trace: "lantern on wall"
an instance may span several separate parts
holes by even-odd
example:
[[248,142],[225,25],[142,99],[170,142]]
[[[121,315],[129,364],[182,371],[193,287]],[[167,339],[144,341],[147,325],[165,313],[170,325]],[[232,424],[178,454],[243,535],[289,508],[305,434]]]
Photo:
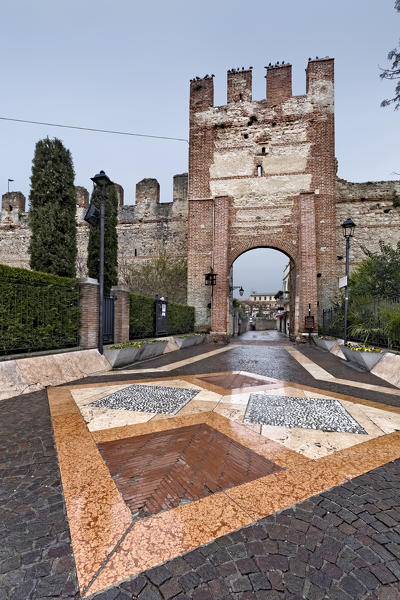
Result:
[[216,285],[216,276],[217,276],[214,272],[213,268],[211,266],[210,272],[205,274],[205,285],[208,286],[212,286]]

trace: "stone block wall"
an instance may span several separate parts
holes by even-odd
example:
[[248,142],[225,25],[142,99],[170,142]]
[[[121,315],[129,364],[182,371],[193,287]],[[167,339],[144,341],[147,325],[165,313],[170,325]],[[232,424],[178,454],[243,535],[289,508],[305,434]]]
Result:
[[[145,179],[137,184],[136,205],[124,205],[124,189],[116,183],[118,203],[118,222],[117,226],[119,255],[119,274],[122,281],[126,270],[152,258],[164,249],[172,257],[187,257],[187,214],[188,210],[187,193],[187,173],[173,176],[173,203],[159,203],[159,185],[156,179]],[[0,214],[0,263],[29,269],[29,243],[31,234],[28,224],[28,214],[25,210],[25,196],[19,192],[11,192],[2,196],[2,210]],[[87,250],[89,231],[89,226],[83,219],[89,204],[89,193],[83,186],[76,186],[77,204],[76,214],[77,224],[77,244],[78,248],[77,267],[77,277],[87,277]]]

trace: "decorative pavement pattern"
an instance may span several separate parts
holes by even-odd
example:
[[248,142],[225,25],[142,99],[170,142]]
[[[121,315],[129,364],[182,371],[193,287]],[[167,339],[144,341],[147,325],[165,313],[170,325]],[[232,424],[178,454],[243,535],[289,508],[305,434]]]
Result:
[[132,385],[94,402],[90,403],[90,406],[152,413],[175,414],[197,395],[199,391],[179,388],[146,386],[142,385]]
[[344,408],[338,400],[323,400],[319,398],[300,398],[259,394],[250,394],[249,400],[244,418],[244,422],[292,428],[306,428],[332,432],[343,432],[361,434],[367,433],[364,429]]
[[[235,346],[176,353],[177,362],[149,361],[142,368],[115,372],[57,388],[19,397],[0,403],[0,533],[0,600],[29,600],[95,598],[99,600],[140,600],[289,599],[385,600],[400,599],[400,390],[372,376],[335,366],[321,353],[301,352],[285,340],[281,348],[274,339],[274,348]],[[316,400],[337,402],[366,433],[304,428],[304,410],[287,426],[244,422],[251,394],[300,400],[312,406]],[[175,414],[162,412],[156,403],[114,408],[92,405],[100,400],[137,385],[149,387],[149,397],[163,387],[193,394]],[[272,350],[275,362],[259,363]]]
[[240,444],[206,424],[193,425],[99,444],[99,448],[112,477],[127,504],[135,516],[142,517],[176,507],[209,495],[281,470],[279,466]]

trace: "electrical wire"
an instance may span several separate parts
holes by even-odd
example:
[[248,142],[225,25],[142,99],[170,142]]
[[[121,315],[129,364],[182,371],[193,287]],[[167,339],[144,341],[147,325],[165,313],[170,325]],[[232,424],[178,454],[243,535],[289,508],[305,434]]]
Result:
[[139,137],[168,140],[180,141],[188,143],[188,139],[180,138],[136,133],[120,131],[76,126],[61,124],[52,123],[29,120],[20,119],[0,116],[0,120],[7,121],[32,124],[41,125],[86,131],[123,135]]

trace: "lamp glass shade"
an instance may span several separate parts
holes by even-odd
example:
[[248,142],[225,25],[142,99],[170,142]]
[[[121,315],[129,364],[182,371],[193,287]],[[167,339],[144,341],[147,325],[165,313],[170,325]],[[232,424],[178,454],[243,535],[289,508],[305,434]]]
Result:
[[345,238],[354,236],[354,230],[356,226],[352,219],[348,218],[342,223],[343,233]]
[[113,183],[103,170],[102,170],[97,174],[91,178],[92,181],[98,185],[110,185]]
[[100,210],[92,203],[90,203],[89,207],[84,217],[84,220],[93,226],[97,226],[100,220]]
[[240,296],[243,296],[244,292],[244,290],[242,286],[241,288],[240,286],[239,291]]

